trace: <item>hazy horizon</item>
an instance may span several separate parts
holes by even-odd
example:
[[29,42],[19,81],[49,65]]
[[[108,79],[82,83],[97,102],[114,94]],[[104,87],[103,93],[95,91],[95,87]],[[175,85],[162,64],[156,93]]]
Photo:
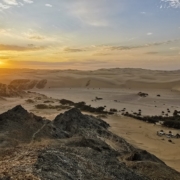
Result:
[[68,69],[91,70],[106,68],[139,68],[157,70],[176,70],[180,69],[180,24],[179,20],[180,14],[180,0],[153,0],[137,1],[131,0],[127,1],[123,0],[101,0],[97,1],[79,0],[50,0],[52,1],[44,0],[0,0],[0,68],[19,68],[42,69]]

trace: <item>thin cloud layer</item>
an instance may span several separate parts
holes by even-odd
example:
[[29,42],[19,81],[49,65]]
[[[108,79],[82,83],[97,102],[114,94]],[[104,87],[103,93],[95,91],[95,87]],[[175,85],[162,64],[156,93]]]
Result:
[[18,2],[15,0],[3,0],[4,2],[5,3],[11,5],[18,5]]
[[[168,8],[170,7],[175,8],[180,8],[180,0],[160,0],[163,2],[167,4],[167,6],[163,6]],[[163,7],[162,5],[161,8]]]
[[132,64],[136,65],[139,59],[144,62],[152,60],[156,60],[176,62],[180,57],[180,50],[174,47],[180,47],[179,34],[180,0],[160,0],[138,1],[130,0],[126,1],[116,0],[100,0],[96,1],[84,0],[66,0],[62,1],[56,0],[47,1],[39,0],[0,0],[0,58],[15,61],[59,62],[59,63],[71,60],[71,63],[66,66],[71,66],[72,62],[74,61],[86,66],[88,60],[93,62],[88,64],[92,67],[97,63],[98,67],[102,62],[109,67],[111,62],[116,61],[116,65],[123,67],[126,64]]
[[0,44],[0,51],[35,51],[45,49],[45,47],[41,47],[29,46],[22,46],[12,45]]

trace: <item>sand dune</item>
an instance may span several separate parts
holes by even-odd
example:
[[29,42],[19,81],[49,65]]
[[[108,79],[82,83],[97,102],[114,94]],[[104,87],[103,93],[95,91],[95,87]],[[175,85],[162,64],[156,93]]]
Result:
[[32,70],[28,69],[16,70],[2,70],[0,73],[0,82],[3,83],[8,84],[15,80],[28,79],[32,81],[41,80],[47,80],[47,85],[44,87],[49,88],[81,87],[104,88],[124,88],[147,89],[152,88],[159,89],[163,89],[180,90],[180,71],[155,71],[140,69],[121,69],[117,68],[115,69],[104,69],[93,71],[89,71],[67,70]]

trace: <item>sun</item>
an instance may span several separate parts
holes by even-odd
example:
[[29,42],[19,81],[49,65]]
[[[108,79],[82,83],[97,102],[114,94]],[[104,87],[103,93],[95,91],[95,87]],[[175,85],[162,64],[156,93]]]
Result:
[[4,62],[0,60],[0,67],[4,66],[6,64]]

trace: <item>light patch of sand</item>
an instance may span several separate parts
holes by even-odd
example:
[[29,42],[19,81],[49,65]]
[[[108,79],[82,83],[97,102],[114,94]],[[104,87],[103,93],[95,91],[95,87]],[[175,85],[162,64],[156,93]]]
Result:
[[177,130],[169,128],[158,126],[159,125],[154,126],[154,125],[127,117],[121,116],[110,116],[106,119],[103,119],[112,126],[108,129],[119,136],[123,137],[128,142],[133,145],[139,148],[144,149],[151,153],[155,155],[162,160],[169,166],[177,170],[178,171],[180,171],[180,139],[171,138],[174,143],[172,143],[168,142],[168,138],[164,137],[161,137],[157,136],[156,132],[162,129],[168,133],[170,129],[174,133],[172,134],[180,133],[180,130]]

